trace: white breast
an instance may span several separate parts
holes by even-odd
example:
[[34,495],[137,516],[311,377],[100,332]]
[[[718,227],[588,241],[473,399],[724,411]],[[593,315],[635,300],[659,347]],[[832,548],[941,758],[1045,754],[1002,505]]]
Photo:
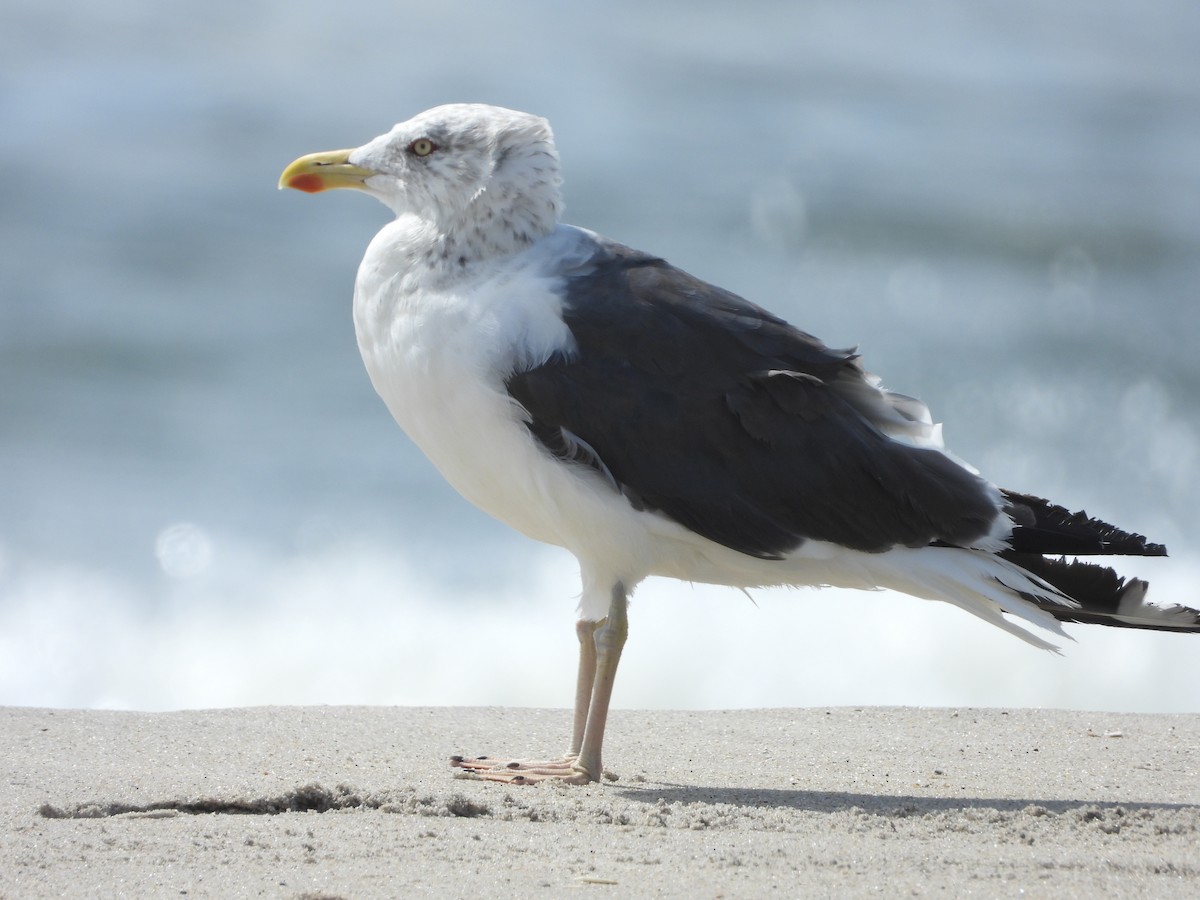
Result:
[[512,370],[542,363],[556,352],[573,353],[573,339],[562,319],[558,277],[547,272],[536,247],[485,278],[468,276],[433,289],[418,282],[406,260],[396,258],[404,246],[401,220],[381,232],[364,257],[355,291],[354,318],[359,346],[372,383],[398,423],[457,491],[479,508],[534,539],[566,547],[582,560],[639,580],[649,565],[644,533],[634,522],[641,517],[598,474],[583,466],[563,463],[549,456],[526,427],[523,410],[508,394],[503,383]]

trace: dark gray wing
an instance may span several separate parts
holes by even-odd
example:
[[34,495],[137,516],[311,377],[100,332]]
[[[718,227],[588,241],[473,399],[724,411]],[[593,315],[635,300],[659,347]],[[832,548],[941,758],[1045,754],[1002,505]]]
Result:
[[918,402],[879,391],[863,371],[854,352],[834,350],[742,298],[697,279],[657,258],[603,241],[589,263],[567,277],[563,315],[578,349],[508,378],[507,390],[529,412],[531,432],[556,456],[595,468],[637,507],[657,510],[713,541],[757,557],[778,558],[811,538],[868,551],[941,542],[966,545],[990,531],[999,504],[984,481],[936,450],[908,445],[888,436],[928,428]]

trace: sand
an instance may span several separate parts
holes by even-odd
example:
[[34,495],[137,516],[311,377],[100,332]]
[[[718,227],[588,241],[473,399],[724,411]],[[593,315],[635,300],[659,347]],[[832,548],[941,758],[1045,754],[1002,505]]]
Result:
[[1200,717],[1018,710],[854,708],[712,712],[614,711],[605,759],[618,781],[585,787],[514,787],[455,779],[446,761],[451,754],[560,750],[570,717],[565,710],[333,707],[240,709],[162,713],[0,709],[0,764],[3,768],[0,898],[48,897],[667,897],[977,896],[990,897],[1200,896]]

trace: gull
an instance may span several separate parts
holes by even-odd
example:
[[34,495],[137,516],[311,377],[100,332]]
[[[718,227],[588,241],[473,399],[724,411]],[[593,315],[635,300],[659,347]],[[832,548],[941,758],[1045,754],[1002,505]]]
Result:
[[763,308],[647,254],[561,221],[560,166],[550,126],[538,116],[482,104],[450,104],[425,111],[356,149],[310,154],[287,166],[279,185],[311,193],[345,187],[373,195],[396,215],[372,240],[357,272],[352,309],[358,345],[373,386],[395,419],[450,484],[473,504],[532,539],[563,547],[578,559],[582,584],[576,629],[579,657],[571,742],[562,758],[451,758],[463,775],[508,783],[590,783],[605,777],[601,751],[617,667],[628,632],[628,597],[650,575],[743,588],[782,585],[893,590],[952,604],[1045,650],[1056,645],[1021,626],[1032,625],[1064,638],[1061,621],[1200,632],[1200,612],[1148,602],[1146,582],[1076,558],[1091,555],[1166,555],[1163,546],[1032,495],[1000,489],[944,448],[940,429],[923,402],[885,389],[854,350],[833,349]]

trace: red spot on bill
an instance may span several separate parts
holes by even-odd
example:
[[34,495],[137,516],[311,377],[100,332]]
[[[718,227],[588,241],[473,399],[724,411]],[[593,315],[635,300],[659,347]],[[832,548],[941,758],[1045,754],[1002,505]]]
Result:
[[320,176],[313,174],[300,174],[294,176],[288,180],[287,187],[310,193],[315,193],[326,189],[326,185],[324,181]]

